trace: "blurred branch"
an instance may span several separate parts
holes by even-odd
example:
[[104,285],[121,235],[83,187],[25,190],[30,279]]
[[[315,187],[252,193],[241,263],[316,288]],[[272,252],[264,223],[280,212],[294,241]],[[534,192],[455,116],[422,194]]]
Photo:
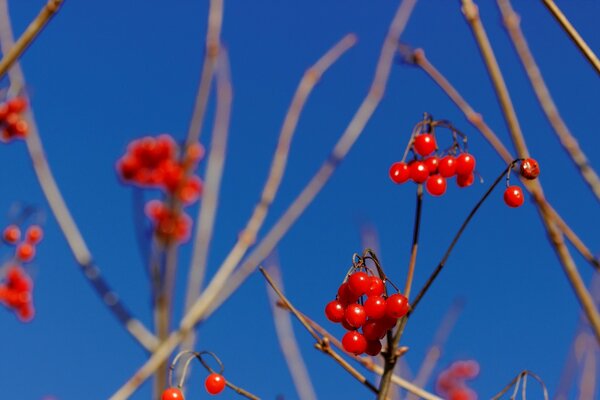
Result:
[[541,0],[564,30],[590,63],[595,69],[597,73],[600,73],[600,61],[591,49],[570,22],[553,0]]
[[184,148],[184,150],[194,143],[198,142],[202,129],[207,104],[212,82],[214,69],[220,50],[220,39],[223,17],[223,0],[210,0],[208,16],[208,25],[206,39],[204,59],[199,84],[189,128]]
[[558,110],[545,83],[540,70],[529,48],[520,26],[520,17],[515,12],[509,0],[498,0],[498,4],[504,20],[504,24],[531,84],[539,102],[548,120],[558,137],[563,147],[579,171],[582,177],[600,202],[600,179],[595,171],[591,166],[586,156],[579,146],[575,138],[567,127]]
[[[270,302],[278,340],[299,397],[302,400],[309,400],[317,398],[307,369],[301,354],[294,332],[291,319],[288,313],[277,306],[277,299],[273,290],[267,290]],[[273,256],[268,261],[269,265],[268,268],[271,272],[271,277],[283,293],[283,285],[278,261]]]
[[[600,342],[600,315],[582,279],[571,255],[564,241],[563,233],[557,228],[548,205],[544,197],[541,183],[537,180],[525,182],[530,189],[541,218],[553,248],[573,289],[575,294],[587,316],[598,341]],[[528,158],[528,150],[507,88],[492,48],[478,13],[478,9],[472,0],[462,0],[463,8],[463,13],[473,32],[494,87],[514,145],[520,158]]]
[[[4,76],[9,69],[18,59],[31,44],[51,19],[59,10],[63,0],[48,0],[37,16],[29,25],[16,42],[15,42],[9,47],[2,46],[3,57],[0,61],[0,79]],[[8,15],[2,17],[8,19]],[[3,7],[7,10],[6,6]]]
[[[29,129],[26,139],[26,145],[36,174],[43,192],[50,207],[83,274],[96,292],[104,304],[114,315],[130,334],[147,350],[153,350],[157,344],[157,340],[139,320],[135,318],[103,278],[99,268],[94,262],[90,252],[65,202],[48,163],[38,131],[31,105],[24,113]],[[0,0],[0,45],[5,55],[13,46],[13,38],[6,0]],[[17,60],[8,72],[11,84],[11,92],[19,93],[25,85],[25,81],[23,72]]]

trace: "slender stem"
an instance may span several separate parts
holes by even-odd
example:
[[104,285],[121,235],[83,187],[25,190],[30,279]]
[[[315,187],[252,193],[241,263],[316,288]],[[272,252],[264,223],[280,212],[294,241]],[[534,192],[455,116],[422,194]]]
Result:
[[553,0],[542,0],[544,4],[564,30],[594,68],[600,75],[600,61],[598,58],[570,22]]
[[539,102],[550,124],[553,128],[563,147],[579,171],[582,177],[594,194],[599,202],[600,200],[600,179],[595,171],[591,166],[585,154],[579,146],[575,138],[562,118],[554,102],[537,64],[530,50],[520,26],[520,18],[515,12],[509,0],[498,0],[498,4],[503,17],[505,27],[510,37]]
[[[48,163],[32,110],[30,106],[24,113],[24,117],[28,124],[29,130],[26,139],[27,149],[43,193],[52,211],[72,253],[82,272],[103,303],[137,342],[141,344],[146,350],[152,351],[157,345],[157,339],[127,308],[119,297],[102,276],[99,268],[95,263],[85,241],[66,204]],[[0,45],[5,55],[14,47],[13,35],[6,0],[0,0]],[[11,84],[11,92],[18,93],[25,85],[25,80],[23,72],[18,61],[15,61],[9,71],[9,76]]]
[[[575,294],[587,317],[599,343],[600,343],[600,315],[570,253],[564,241],[563,233],[558,229],[544,196],[541,184],[538,179],[527,183],[533,197],[550,242],[559,260],[565,274]],[[507,88],[492,48],[480,18],[477,7],[472,0],[462,0],[463,6],[463,12],[472,30],[492,81],[514,145],[520,158],[526,158],[528,154],[526,143],[522,132]]]
[[[515,386],[515,393],[518,388],[519,384],[521,380],[528,376],[530,376],[537,380],[540,384],[543,390],[543,394],[544,400],[548,400],[548,393],[547,388],[545,384],[541,378],[536,374],[530,371],[525,370],[521,372],[503,389],[497,394],[493,396],[491,400],[499,400],[511,387]],[[511,398],[515,398],[514,394]],[[526,388],[525,383],[523,388]],[[525,396],[522,397],[525,399]]]
[[413,237],[412,241],[410,258],[406,282],[404,292],[404,296],[409,297],[412,285],[416,263],[416,261],[418,250],[418,244],[421,221],[422,204],[423,194],[423,184],[418,184],[417,189],[416,204],[414,225],[413,232]]
[[10,48],[3,51],[4,55],[0,62],[0,78],[2,78],[11,67],[31,44],[51,19],[59,10],[63,0],[48,0],[35,19],[28,26],[25,31],[19,38]]
[[468,225],[479,209],[492,192],[497,185],[501,182],[513,165],[512,163],[501,172],[492,184],[473,208],[468,215],[453,238],[444,255],[426,282],[415,298],[411,303],[411,308],[408,315],[410,316],[415,310],[420,301],[427,292],[445,265],[452,251]]

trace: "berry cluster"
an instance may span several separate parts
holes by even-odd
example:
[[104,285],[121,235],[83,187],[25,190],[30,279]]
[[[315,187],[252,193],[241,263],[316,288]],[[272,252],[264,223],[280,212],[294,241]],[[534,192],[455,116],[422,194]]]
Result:
[[439,375],[437,380],[436,387],[437,392],[449,400],[477,400],[477,394],[471,389],[467,387],[465,381],[473,379],[479,374],[479,364],[475,361],[469,360],[467,361],[457,361]]
[[10,225],[5,228],[2,237],[5,243],[16,246],[15,253],[15,259],[23,263],[32,261],[36,252],[36,245],[43,239],[43,231],[41,227],[37,225],[33,225],[29,226],[25,233],[25,238],[21,242],[21,229],[16,225]]
[[21,113],[27,109],[27,101],[24,97],[18,96],[0,104],[0,129],[1,133],[0,137],[3,141],[8,142],[12,141],[14,139],[23,139],[26,135],[28,131],[28,123],[22,118]]
[[[510,170],[509,168],[506,179],[506,187],[503,198],[505,203],[510,207],[515,208],[520,207],[524,202],[524,196],[521,187],[514,185],[510,185]],[[526,159],[520,160],[520,165],[519,172],[522,177],[528,180],[534,180],[539,176],[540,172],[539,163],[534,159],[528,158]]]
[[[212,373],[208,375],[205,381],[205,388],[208,393],[212,395],[216,395],[222,392],[226,386],[226,382],[224,378],[221,374],[216,373]],[[162,393],[161,400],[185,400],[183,393],[179,387],[169,387]]]
[[[367,273],[371,271],[362,266],[367,272],[357,271],[350,274],[345,282],[339,287],[336,299],[327,304],[325,310],[326,318],[335,323],[340,323],[348,332],[342,337],[342,345],[347,352],[359,355],[363,353],[374,356],[380,353],[382,348],[381,340],[385,337],[386,333],[394,327],[398,319],[406,315],[409,310],[408,299],[400,293],[392,294],[389,298],[386,294],[385,283],[382,279]],[[362,333],[358,331],[362,328]]]
[[[162,190],[171,199],[184,205],[190,205],[199,199],[202,191],[202,181],[198,176],[191,173],[205,152],[200,144],[193,144],[186,149],[185,153],[181,157],[179,147],[170,135],[161,135],[157,137],[146,137],[133,141],[128,147],[127,152],[117,163],[117,170],[123,182],[143,188],[154,188]],[[157,236],[164,241],[175,240],[181,242],[188,239],[191,225],[191,220],[185,213],[177,210],[178,208],[164,202],[154,200],[147,204],[146,213],[153,223]]]
[[26,322],[32,320],[35,312],[32,301],[32,290],[33,286],[32,281],[25,271],[19,265],[14,265],[8,268],[4,284],[0,284],[0,303],[13,310],[21,321]]
[[[468,152],[466,146],[466,136],[457,130],[448,121],[434,121],[426,114],[425,119],[416,125],[402,161],[393,163],[389,171],[389,176],[394,183],[401,184],[411,180],[418,184],[424,184],[428,193],[433,196],[442,196],[446,191],[448,178],[456,177],[456,184],[462,188],[472,185],[475,178],[475,157]],[[439,150],[435,134],[435,127],[448,128],[452,133],[453,142],[449,148],[443,151]],[[407,163],[405,160],[410,149],[413,155],[413,159]],[[457,140],[459,135],[463,141]]]

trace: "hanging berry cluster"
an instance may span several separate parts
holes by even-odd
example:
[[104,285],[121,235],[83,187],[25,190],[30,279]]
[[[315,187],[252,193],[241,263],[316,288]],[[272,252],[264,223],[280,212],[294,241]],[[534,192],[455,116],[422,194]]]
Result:
[[28,131],[28,123],[22,118],[21,113],[27,109],[27,101],[24,97],[18,96],[4,102],[0,104],[0,123],[1,139],[6,142],[10,142],[14,139],[23,139],[26,135]]
[[510,185],[510,174],[512,167],[515,163],[520,163],[519,172],[522,177],[528,180],[534,180],[540,175],[540,168],[538,163],[535,159],[529,158],[516,160],[510,165],[507,171],[506,180],[506,188],[504,194],[504,201],[509,207],[514,208],[520,207],[524,202],[524,196],[521,187],[517,185]]
[[[458,186],[462,188],[472,185],[475,178],[475,168],[476,164],[475,157],[468,152],[466,135],[458,130],[449,122],[444,120],[434,121],[429,114],[425,114],[424,120],[415,125],[403,157],[401,161],[392,164],[389,171],[389,175],[392,181],[397,184],[402,184],[410,180],[418,184],[425,184],[426,191],[433,196],[441,196],[446,192],[448,179],[454,177]],[[439,149],[436,137],[436,128],[444,128],[450,131],[452,138],[452,144],[444,150]],[[413,157],[407,162],[409,151]]]
[[446,399],[451,400],[477,400],[477,394],[467,386],[465,381],[473,379],[479,374],[479,364],[473,360],[469,360],[465,361],[457,361],[450,365],[450,367],[441,373],[438,377],[436,385],[436,391]]
[[16,225],[9,225],[4,229],[2,238],[5,243],[12,246],[16,246],[13,259],[6,270],[4,282],[0,283],[0,304],[14,311],[19,319],[24,322],[30,321],[34,315],[34,309],[32,299],[33,282],[22,266],[22,264],[32,261],[35,255],[35,247],[42,239],[43,235],[43,231],[41,227],[37,225],[32,225],[27,228],[24,240],[21,240],[21,229]]
[[190,205],[199,199],[202,191],[202,180],[192,172],[203,155],[204,151],[200,144],[193,144],[187,147],[185,154],[181,155],[181,150],[170,135],[161,135],[157,137],[145,137],[134,141],[129,144],[127,152],[117,163],[117,171],[123,182],[145,189],[159,189],[167,195],[168,202],[154,200],[149,202],[146,207],[146,213],[152,222],[158,238],[164,241],[174,240],[180,242],[186,241],[189,237],[192,219],[175,204]]
[[[380,353],[382,348],[381,340],[386,336],[387,332],[393,329],[398,319],[404,317],[409,311],[408,299],[400,293],[393,283],[386,278],[373,251],[367,250],[362,257],[355,254],[353,258],[353,265],[338,290],[336,299],[327,304],[325,310],[326,317],[332,322],[341,324],[348,332],[342,337],[342,345],[347,352],[358,355],[364,353],[374,356]],[[369,258],[375,263],[379,275],[385,277],[382,279],[374,275],[372,271],[364,262]],[[398,292],[388,296],[385,283],[390,283]]]

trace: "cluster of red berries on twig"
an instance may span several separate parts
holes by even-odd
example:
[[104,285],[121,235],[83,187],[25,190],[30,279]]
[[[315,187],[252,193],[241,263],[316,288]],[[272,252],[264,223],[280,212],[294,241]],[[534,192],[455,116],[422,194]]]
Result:
[[375,275],[364,263],[365,258],[370,258],[376,263],[378,272],[382,272],[377,260],[373,257],[360,257],[356,254],[352,268],[339,288],[336,299],[328,303],[325,308],[326,317],[332,322],[341,324],[348,332],[342,337],[342,345],[347,352],[359,355],[363,353],[373,356],[378,355],[382,348],[381,339],[395,326],[398,319],[404,317],[409,311],[408,299],[399,292],[388,296],[385,284],[388,282],[393,285],[385,276],[383,280]]
[[23,139],[27,134],[29,128],[27,122],[22,118],[21,113],[26,110],[28,104],[26,99],[21,96],[17,96],[0,104],[0,137],[3,141],[8,142],[12,141],[14,139]]
[[448,368],[439,375],[436,384],[436,391],[446,399],[449,400],[477,400],[477,394],[467,386],[465,381],[473,379],[479,374],[479,364],[475,361],[470,360],[466,361],[456,361]]
[[[475,157],[467,151],[467,136],[459,131],[449,122],[444,120],[435,121],[426,113],[424,119],[414,127],[410,140],[401,161],[393,163],[389,171],[389,175],[392,181],[397,184],[402,184],[410,180],[418,184],[424,184],[428,193],[433,196],[441,196],[446,192],[448,179],[454,177],[458,186],[462,188],[472,185],[475,179],[475,168],[476,164]],[[435,132],[436,128],[446,128],[452,133],[452,145],[444,150],[439,150]],[[410,161],[406,162],[410,150],[414,158]]]
[[191,219],[175,204],[190,205],[199,199],[203,187],[201,179],[193,172],[204,153],[203,147],[197,143],[187,147],[184,154],[180,154],[181,150],[170,135],[161,135],[157,137],[145,137],[134,141],[129,144],[127,152],[117,163],[117,171],[124,182],[141,188],[162,190],[168,197],[168,202],[154,200],[147,204],[146,213],[153,223],[158,237],[164,241],[174,240],[182,242],[188,239],[190,233]]
[[[506,188],[504,194],[504,201],[509,207],[514,208],[520,207],[524,202],[524,196],[521,187],[517,185],[510,185],[510,172],[512,168],[509,167],[506,178]],[[522,177],[528,180],[534,180],[540,175],[540,168],[538,163],[535,159],[529,158],[520,160],[516,160],[516,162],[520,162],[519,172]]]
[[4,282],[0,284],[0,303],[8,308],[13,310],[21,321],[26,322],[30,321],[34,315],[34,309],[32,299],[32,294],[33,284],[31,279],[20,264],[30,262],[34,258],[36,245],[42,240],[43,235],[43,231],[41,227],[37,225],[32,225],[27,228],[24,239],[21,241],[21,229],[16,225],[9,225],[4,230],[2,236],[3,240],[6,244],[16,246],[14,259],[6,271]]

